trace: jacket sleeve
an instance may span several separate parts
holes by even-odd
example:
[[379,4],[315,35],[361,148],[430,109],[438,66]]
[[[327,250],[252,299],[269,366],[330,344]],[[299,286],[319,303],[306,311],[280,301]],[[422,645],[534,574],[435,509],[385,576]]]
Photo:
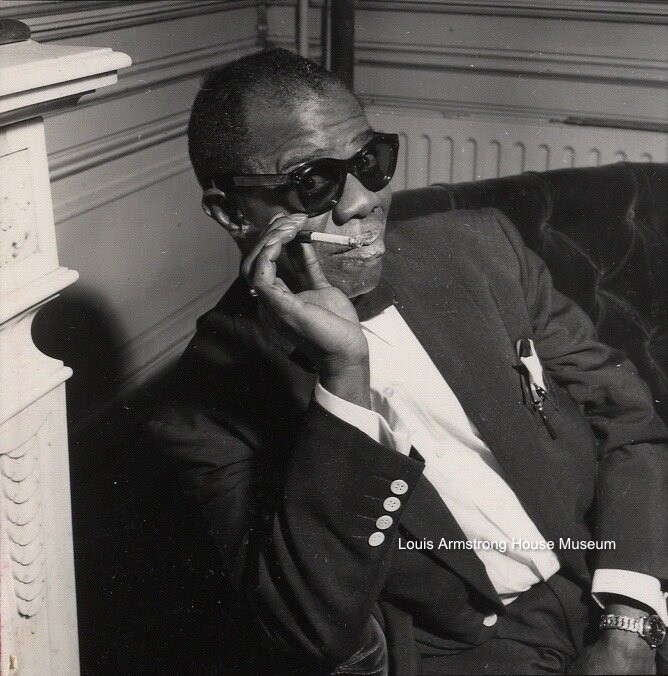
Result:
[[579,306],[553,288],[551,276],[543,260],[525,246],[519,233],[502,213],[495,213],[519,260],[527,308],[532,321],[537,352],[552,378],[570,394],[590,423],[598,440],[597,519],[597,539],[615,541],[616,549],[598,551],[597,567],[631,570],[666,579],[668,575],[668,511],[667,430],[654,408],[651,393],[634,366],[621,352],[597,341],[595,329],[590,319]]
[[[399,520],[422,471],[424,463],[383,447],[359,430],[332,415],[312,400],[284,466],[271,468],[249,444],[201,409],[166,407],[151,423],[152,435],[177,463],[186,489],[199,503],[221,554],[225,569],[231,574],[240,602],[248,605],[253,622],[260,627],[271,651],[310,666],[308,673],[325,672],[346,660],[357,648],[385,578]],[[392,527],[380,530],[375,523],[382,514],[392,516]],[[390,485],[399,478],[407,485],[407,492],[395,495]]]

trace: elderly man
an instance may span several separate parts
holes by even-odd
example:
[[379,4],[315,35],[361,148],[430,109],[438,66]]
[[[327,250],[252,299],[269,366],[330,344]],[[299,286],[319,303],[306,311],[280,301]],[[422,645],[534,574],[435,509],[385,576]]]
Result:
[[180,362],[174,384],[152,424],[162,446],[179,465],[186,489],[198,500],[245,615],[241,630],[255,645],[255,673],[362,674],[566,673],[653,673],[667,608],[660,581],[667,578],[665,428],[654,412],[648,391],[624,356],[597,342],[590,321],[577,306],[553,290],[548,271],[502,214],[492,211],[444,213],[395,225],[386,223],[399,138],[372,131],[356,99],[332,74],[282,49],[244,58],[210,75],[196,98],[189,128],[190,157],[204,192],[203,207],[234,238],[243,255],[240,276],[217,306],[199,320],[197,333]]

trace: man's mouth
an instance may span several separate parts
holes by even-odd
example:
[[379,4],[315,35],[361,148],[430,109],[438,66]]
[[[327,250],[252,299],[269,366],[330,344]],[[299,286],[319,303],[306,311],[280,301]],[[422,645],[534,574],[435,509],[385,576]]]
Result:
[[378,238],[381,232],[377,230],[375,231],[367,231],[353,238],[358,242],[358,247],[366,246],[370,245]]
[[382,256],[385,252],[385,244],[381,235],[382,231],[374,231],[376,232],[365,234],[365,241],[361,246],[336,253],[334,256],[338,261],[344,259],[352,263],[363,264],[374,260]]
[[366,258],[374,255],[380,244],[384,250],[382,235],[382,229],[366,230],[360,234],[350,235],[351,239],[356,243],[352,249],[350,246],[330,245],[326,245],[331,255],[336,256],[355,257]]

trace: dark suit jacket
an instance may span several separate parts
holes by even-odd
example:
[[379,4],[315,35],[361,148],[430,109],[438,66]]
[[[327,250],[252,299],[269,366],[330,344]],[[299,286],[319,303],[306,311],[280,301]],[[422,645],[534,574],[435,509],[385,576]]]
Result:
[[[469,550],[405,551],[396,548],[396,539],[465,540],[465,536],[431,484],[422,475],[423,461],[414,450],[408,458],[384,447],[315,404],[312,397],[316,374],[271,347],[263,338],[247,288],[238,281],[215,308],[199,320],[197,333],[180,362],[175,386],[152,424],[162,446],[180,466],[185,487],[199,502],[248,617],[248,627],[259,626],[257,651],[276,659],[283,654],[310,673],[331,668],[352,654],[371,612],[383,624],[395,673],[415,670],[414,631],[476,643],[490,635],[482,621],[487,612],[503,613],[503,606],[476,554]],[[397,308],[421,342],[502,466],[505,478],[544,537],[555,542],[564,573],[587,589],[594,567],[622,568],[668,578],[665,533],[668,502],[665,462],[665,427],[654,412],[649,391],[625,356],[597,342],[591,322],[577,306],[554,290],[545,264],[524,245],[518,231],[497,211],[448,212],[389,226],[383,275],[395,291]],[[514,346],[519,338],[533,338],[551,389],[546,409],[558,436],[552,440],[538,415],[531,411]],[[394,479],[404,479],[409,487],[381,546],[367,543]],[[586,540],[615,540],[617,549],[594,552],[558,547],[565,539]]]

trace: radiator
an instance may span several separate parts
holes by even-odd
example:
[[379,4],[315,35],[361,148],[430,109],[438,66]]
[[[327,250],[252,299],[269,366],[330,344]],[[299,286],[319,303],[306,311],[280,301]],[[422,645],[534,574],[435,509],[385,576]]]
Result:
[[668,160],[667,136],[659,132],[625,130],[595,127],[582,127],[559,124],[477,119],[473,118],[446,118],[436,115],[424,115],[371,108],[366,110],[372,127],[379,131],[399,133],[401,145],[396,172],[392,182],[393,189],[420,187],[439,182],[454,183],[517,174],[527,170],[542,171],[555,168],[595,166],[622,161],[649,162],[664,162]]

